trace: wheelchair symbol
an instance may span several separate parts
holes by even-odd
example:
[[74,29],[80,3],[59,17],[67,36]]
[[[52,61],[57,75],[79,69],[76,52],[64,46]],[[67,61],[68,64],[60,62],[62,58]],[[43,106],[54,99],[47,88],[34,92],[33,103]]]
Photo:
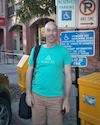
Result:
[[70,19],[70,18],[67,12],[65,12],[65,14],[63,16],[64,19]]
[[71,14],[72,15],[71,13],[73,12],[69,11],[62,11],[62,18],[63,22],[65,20],[71,20],[71,16],[72,18]]
[[64,40],[69,40],[68,35],[67,37],[67,33],[66,35],[65,33]]

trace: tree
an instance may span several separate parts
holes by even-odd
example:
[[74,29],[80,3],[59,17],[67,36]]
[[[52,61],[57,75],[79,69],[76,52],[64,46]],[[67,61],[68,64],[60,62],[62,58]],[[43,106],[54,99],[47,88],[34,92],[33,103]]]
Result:
[[[16,11],[16,16],[19,17],[20,17],[20,21],[24,23],[28,21],[34,17],[39,17],[48,16],[51,14],[49,13],[54,13],[55,11],[55,0],[20,0],[18,1],[22,2],[22,6],[17,10]],[[15,4],[15,0],[7,0],[8,4],[9,3]]]

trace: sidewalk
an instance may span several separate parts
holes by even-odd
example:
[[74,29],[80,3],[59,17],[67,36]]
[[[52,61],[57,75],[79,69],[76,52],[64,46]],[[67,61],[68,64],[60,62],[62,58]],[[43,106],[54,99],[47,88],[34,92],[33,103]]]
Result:
[[18,73],[17,68],[18,60],[15,60],[14,62],[14,66],[13,64],[13,60],[11,59],[8,60],[8,63],[6,59],[5,63],[4,65],[4,60],[2,60],[4,59],[0,60],[0,73],[3,73],[8,75],[9,76],[9,80],[10,84],[12,84],[17,85],[18,83]]
[[[76,107],[76,99],[77,93],[77,89],[73,84],[72,88],[70,101],[71,107],[70,113],[65,116],[64,115],[63,121],[64,119],[64,124],[62,125],[77,125],[77,121],[76,114],[77,114]],[[18,62],[17,61],[14,65],[10,64],[1,64],[0,62],[0,73],[5,73],[7,74],[9,78],[10,84],[17,85],[18,85],[18,81],[17,66]],[[12,108],[13,116],[11,125],[19,125],[17,124],[24,125],[32,125],[30,120],[24,120],[19,118],[18,113],[18,109],[19,99],[18,99],[14,102],[12,102]],[[16,121],[17,123],[14,122]]]

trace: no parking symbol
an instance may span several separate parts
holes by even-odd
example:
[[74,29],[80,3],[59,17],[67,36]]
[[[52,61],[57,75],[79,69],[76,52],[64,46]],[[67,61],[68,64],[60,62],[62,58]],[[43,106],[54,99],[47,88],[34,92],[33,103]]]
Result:
[[78,21],[78,27],[81,28],[96,28],[98,23],[98,11],[97,13],[98,9],[98,0],[79,0],[79,5],[77,6],[79,6]]
[[89,15],[93,14],[96,8],[95,2],[93,0],[87,1],[88,0],[83,0],[80,4],[79,8],[81,13],[84,15]]

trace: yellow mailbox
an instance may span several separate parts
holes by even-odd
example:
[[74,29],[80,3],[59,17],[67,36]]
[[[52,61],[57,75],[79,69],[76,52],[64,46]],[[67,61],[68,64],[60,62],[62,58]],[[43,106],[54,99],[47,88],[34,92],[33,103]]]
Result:
[[100,125],[100,72],[94,72],[94,73],[78,78],[79,90],[79,110],[78,115],[81,120],[81,125]]
[[27,90],[26,89],[26,72],[28,67],[28,63],[29,55],[23,55],[21,59],[20,60],[17,65],[18,69],[18,83],[20,87],[22,90],[23,91]]

